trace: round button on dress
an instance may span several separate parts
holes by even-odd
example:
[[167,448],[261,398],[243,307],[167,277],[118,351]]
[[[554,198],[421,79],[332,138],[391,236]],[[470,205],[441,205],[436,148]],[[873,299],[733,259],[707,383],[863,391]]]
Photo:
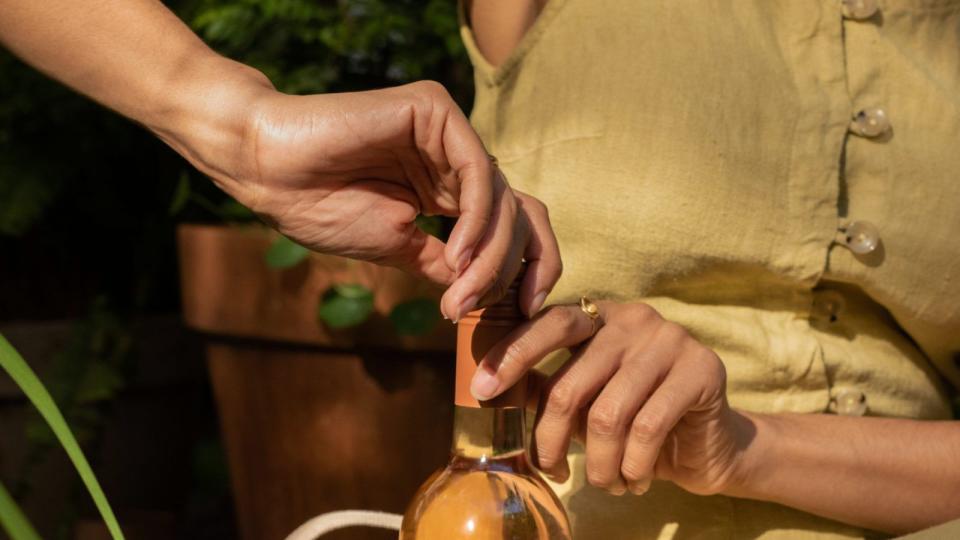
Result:
[[841,415],[852,416],[863,416],[867,411],[866,395],[861,391],[853,388],[846,388],[837,392],[834,399],[836,407],[836,413]]
[[848,19],[861,20],[869,18],[875,14],[878,10],[878,5],[876,0],[842,0],[841,5],[843,16]]
[[811,309],[811,318],[816,321],[820,321],[829,323],[833,323],[837,321],[846,304],[844,298],[839,292],[832,290],[817,290],[814,293]]
[[890,123],[886,113],[883,109],[874,107],[864,109],[856,113],[849,126],[849,130],[853,133],[860,136],[870,138],[877,137],[889,131],[890,127]]
[[853,252],[860,255],[868,254],[876,250],[880,242],[880,236],[878,228],[868,221],[854,221],[843,229],[844,239],[845,245]]

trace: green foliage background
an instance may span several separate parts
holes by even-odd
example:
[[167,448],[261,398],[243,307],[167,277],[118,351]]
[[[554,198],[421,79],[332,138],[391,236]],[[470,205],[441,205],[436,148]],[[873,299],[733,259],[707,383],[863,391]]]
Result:
[[[454,0],[181,0],[167,3],[217,51],[263,70],[281,91],[298,94],[371,89],[428,78],[442,81],[465,107],[469,103],[471,82],[463,47],[458,35]],[[173,188],[175,177],[166,175],[159,194],[155,186],[144,186],[144,180],[153,181],[152,169],[164,172],[184,165],[136,127],[42,76],[4,51],[0,55],[0,179],[0,235],[22,236],[36,226],[66,195],[83,192],[82,202],[114,220],[131,218],[125,190],[114,190],[109,181],[117,177],[137,184],[142,193],[133,206],[139,216],[143,207],[163,208],[169,201],[158,195]]]
[[[143,314],[179,310],[174,230],[177,221],[237,220],[236,206],[175,153],[142,128],[45,77],[0,48],[0,320],[78,318],[74,339],[56,358],[46,382],[84,445],[96,445],[103,419],[115,394],[122,389],[138,354],[127,323]],[[165,2],[210,45],[223,54],[261,69],[282,92],[298,94],[362,90],[426,79],[440,80],[466,110],[472,99],[472,75],[458,33],[455,0],[174,0]],[[27,428],[32,450],[23,474],[14,481],[14,496],[29,492],[29,471],[53,446],[50,434],[38,420]],[[411,303],[403,320],[431,322],[433,313]]]

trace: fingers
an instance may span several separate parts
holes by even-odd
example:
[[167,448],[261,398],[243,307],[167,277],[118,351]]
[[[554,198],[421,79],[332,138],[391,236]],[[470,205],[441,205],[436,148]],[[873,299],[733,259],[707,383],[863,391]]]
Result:
[[620,470],[631,492],[638,495],[645,493],[649,488],[654,476],[654,468],[667,436],[685,413],[695,406],[700,397],[702,385],[692,384],[688,377],[673,369],[667,377],[632,420],[630,424]]
[[458,273],[462,272],[469,264],[478,244],[488,231],[493,209],[496,178],[494,168],[484,152],[480,160],[459,169],[460,183],[459,216],[450,234],[445,255],[448,266]]
[[404,249],[405,253],[403,258],[405,262],[399,263],[397,267],[412,274],[421,276],[436,283],[449,284],[455,279],[455,274],[445,263],[443,256],[446,245],[438,239],[420,230],[417,226],[412,226],[413,230],[408,244]]
[[456,279],[445,293],[441,301],[441,309],[447,317],[457,321],[474,308],[485,298],[500,299],[520,269],[523,250],[529,237],[529,225],[524,215],[518,215],[518,204],[511,191],[501,182],[494,186],[494,209],[485,236],[478,245],[467,268]]
[[527,271],[519,291],[519,300],[521,308],[528,317],[532,317],[540,308],[562,274],[562,265],[558,243],[550,223],[546,206],[541,202],[520,192],[514,191],[523,212],[529,220],[531,232],[524,256],[528,264]]
[[423,180],[408,173],[423,208],[430,212],[459,216],[450,235],[444,253],[445,262],[455,274],[459,274],[468,266],[480,243],[488,233],[496,198],[495,186],[499,181],[483,144],[466,117],[442,85],[432,81],[420,81],[406,86],[413,98],[412,118],[414,144],[430,181],[424,185]]
[[662,375],[652,358],[640,358],[634,357],[611,378],[590,408],[586,424],[586,456],[585,471],[588,480],[592,485],[606,489],[615,495],[623,494],[627,489],[627,484],[621,474],[621,463],[624,453],[626,442],[625,438],[631,422],[652,390],[656,382]]
[[588,342],[576,352],[558,373],[553,376],[544,389],[540,400],[538,414],[531,441],[531,453],[534,463],[555,481],[560,482],[565,481],[569,474],[566,458],[570,440],[580,422],[580,412],[596,395],[618,367],[618,362],[611,358],[611,352],[605,348],[600,340]]
[[446,262],[455,272],[460,273],[467,267],[478,246],[488,231],[495,198],[495,185],[501,182],[480,139],[458,107],[450,100],[451,109],[446,116],[446,122],[442,130],[442,145],[451,168],[459,183],[459,217],[449,237],[446,254]]
[[[593,331],[593,323],[585,314],[581,312],[579,306],[563,305],[548,308],[529,321],[524,322],[494,346],[490,350],[481,361],[471,385],[471,392],[477,400],[487,400],[495,397],[518,382],[522,376],[548,354],[556,350],[576,345],[590,338]],[[601,318],[604,311],[601,306]]]
[[[526,257],[531,263],[519,293],[522,310],[529,316],[539,308],[560,276],[561,268],[559,250],[544,205],[527,195],[514,195],[497,167],[491,162],[484,146],[464,115],[440,86],[425,84],[422,90],[432,98],[432,111],[425,120],[414,120],[428,125],[415,130],[423,159],[431,163],[431,177],[440,185],[438,191],[442,194],[452,193],[457,199],[457,221],[448,239],[444,255],[447,265],[457,276],[440,305],[445,316],[456,321],[479,304],[490,303],[500,299],[518,271],[521,259]],[[444,124],[439,128],[433,125],[441,116]],[[437,133],[441,134],[439,144],[430,138]],[[418,191],[421,200],[425,196]]]

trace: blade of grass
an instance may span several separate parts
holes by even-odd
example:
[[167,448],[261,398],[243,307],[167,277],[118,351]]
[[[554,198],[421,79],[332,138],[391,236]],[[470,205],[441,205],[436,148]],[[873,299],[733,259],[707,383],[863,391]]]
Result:
[[0,482],[0,528],[6,531],[11,540],[42,540],[13,498]]
[[46,389],[29,366],[7,340],[0,333],[0,366],[5,370],[33,404],[47,422],[66,452],[87,488],[111,535],[114,540],[123,540],[123,536],[115,516],[79,445],[69,428],[59,409]]

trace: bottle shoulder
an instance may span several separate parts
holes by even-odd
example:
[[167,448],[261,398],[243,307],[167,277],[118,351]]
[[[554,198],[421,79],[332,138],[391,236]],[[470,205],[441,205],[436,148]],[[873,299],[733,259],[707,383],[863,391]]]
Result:
[[530,466],[523,454],[503,459],[482,460],[455,456],[449,465],[431,476],[414,498],[404,518],[401,540],[439,538],[505,538],[529,540],[553,540],[570,538],[569,526],[565,512],[560,502],[536,471]]

